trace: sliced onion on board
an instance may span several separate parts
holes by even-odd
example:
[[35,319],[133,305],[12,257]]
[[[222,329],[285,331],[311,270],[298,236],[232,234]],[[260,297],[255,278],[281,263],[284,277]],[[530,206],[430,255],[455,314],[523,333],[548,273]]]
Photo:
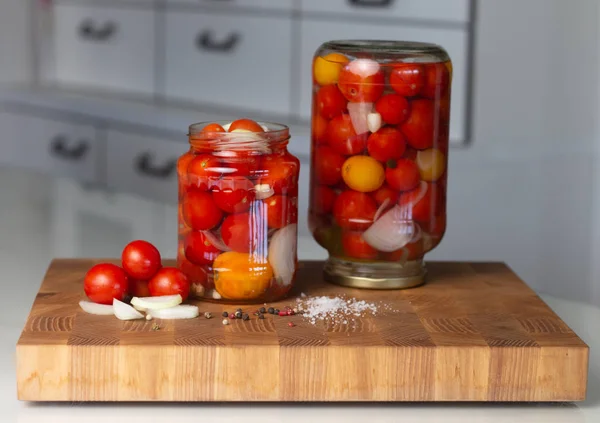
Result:
[[212,232],[208,230],[204,231],[201,231],[206,237],[211,244],[218,249],[225,252],[231,251],[231,249],[223,242],[221,238]]
[[406,210],[402,207],[397,205],[385,213],[368,228],[362,235],[363,239],[371,246],[381,252],[390,252],[395,251],[403,247],[410,242],[414,235],[415,230],[413,220],[407,219]]
[[173,307],[155,310],[149,310],[148,313],[150,315],[154,318],[163,319],[189,319],[194,318],[199,316],[199,310],[197,306],[189,305],[178,305]]
[[141,311],[152,310],[167,308],[176,306],[182,303],[183,300],[180,294],[175,295],[171,295],[151,297],[133,297],[131,301],[131,305],[137,310]]
[[87,313],[97,315],[114,315],[114,310],[112,305],[100,304],[83,300],[79,302],[80,307]]
[[291,224],[280,229],[272,236],[268,250],[268,261],[272,268],[276,279],[278,279],[283,286],[287,286],[291,284],[295,269],[297,244],[297,224]]
[[145,317],[140,312],[136,310],[131,306],[127,304],[116,299],[113,299],[113,305],[114,313],[117,318],[121,320],[130,320],[141,319]]
[[356,103],[350,102],[348,105],[348,109],[352,124],[357,135],[369,132],[368,121],[368,115],[372,112],[373,108],[373,103],[357,102]]

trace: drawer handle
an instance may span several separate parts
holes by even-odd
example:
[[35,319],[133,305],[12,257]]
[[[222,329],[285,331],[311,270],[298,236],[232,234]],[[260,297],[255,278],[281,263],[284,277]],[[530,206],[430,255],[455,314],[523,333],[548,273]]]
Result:
[[91,19],[85,19],[81,24],[79,28],[79,33],[81,37],[87,40],[94,41],[106,41],[113,36],[116,32],[117,28],[117,23],[110,21],[106,23],[100,27],[95,24]]
[[211,30],[206,30],[199,33],[196,40],[197,48],[215,52],[228,52],[234,49],[238,43],[241,37],[239,33],[235,32],[229,34],[228,37],[220,41],[214,39],[214,35]]
[[153,155],[150,153],[144,153],[135,158],[135,169],[140,173],[144,175],[153,177],[157,178],[166,179],[173,175],[175,171],[176,167],[176,159],[170,160],[163,166],[156,166],[152,163],[153,161]]
[[76,145],[72,147],[68,147],[67,142],[67,137],[62,135],[58,135],[51,140],[50,145],[50,151],[52,155],[62,159],[73,160],[80,160],[85,156],[89,149],[89,143],[83,140],[82,140]]
[[378,7],[385,7],[390,5],[393,1],[394,0],[348,0],[349,4],[353,6],[357,6]]

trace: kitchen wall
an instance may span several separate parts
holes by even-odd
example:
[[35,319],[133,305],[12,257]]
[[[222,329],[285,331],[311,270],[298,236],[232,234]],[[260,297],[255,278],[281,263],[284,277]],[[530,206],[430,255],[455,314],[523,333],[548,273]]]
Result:
[[32,39],[31,24],[32,20],[31,9],[32,1],[28,0],[2,0],[0,3],[0,83],[12,83],[29,82],[33,80],[34,70],[34,57],[32,45]]

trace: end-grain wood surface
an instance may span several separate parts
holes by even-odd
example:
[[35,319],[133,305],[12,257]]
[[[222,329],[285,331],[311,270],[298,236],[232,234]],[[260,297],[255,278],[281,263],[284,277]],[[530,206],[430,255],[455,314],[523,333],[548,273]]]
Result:
[[[428,283],[422,287],[400,291],[374,291],[349,289],[324,283],[321,276],[322,262],[301,262],[293,297],[271,305],[281,308],[293,304],[300,291],[310,296],[348,296],[379,304],[377,316],[366,315],[344,324],[309,324],[302,315],[287,317],[267,315],[264,321],[252,316],[250,321],[235,320],[225,327],[220,313],[237,307],[198,301],[201,312],[210,311],[214,318],[170,321],[120,321],[112,316],[97,316],[84,313],[77,304],[85,296],[81,285],[86,271],[99,260],[56,259],[50,265],[17,346],[17,378],[19,399],[35,401],[575,401],[585,399],[589,348],[552,310],[503,263],[428,263]],[[258,306],[245,306],[244,310],[254,311]],[[154,323],[160,324],[160,330],[153,330]]]

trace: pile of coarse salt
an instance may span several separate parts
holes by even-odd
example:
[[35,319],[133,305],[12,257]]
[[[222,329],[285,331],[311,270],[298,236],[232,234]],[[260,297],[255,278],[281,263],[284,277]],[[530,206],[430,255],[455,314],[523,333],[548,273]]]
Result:
[[321,321],[333,324],[346,324],[350,321],[354,321],[354,317],[361,317],[368,314],[372,315],[376,315],[379,307],[375,304],[353,298],[348,299],[341,297],[328,297],[324,296],[314,297],[307,297],[304,293],[297,300],[297,309],[309,323],[314,325],[318,322]]

